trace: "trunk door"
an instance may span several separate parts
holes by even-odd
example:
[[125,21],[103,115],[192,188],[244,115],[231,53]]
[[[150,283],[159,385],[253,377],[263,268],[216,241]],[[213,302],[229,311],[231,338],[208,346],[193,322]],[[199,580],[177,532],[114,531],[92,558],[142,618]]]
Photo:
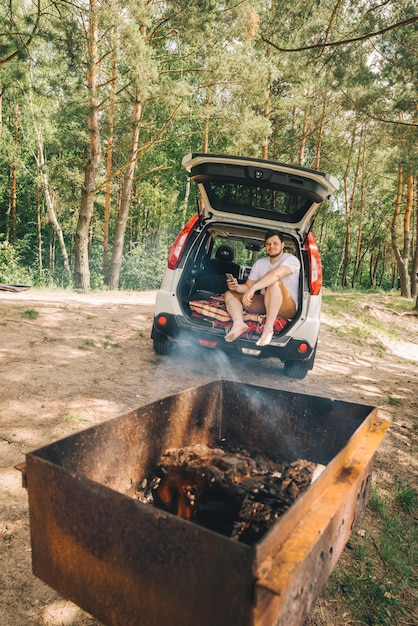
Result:
[[320,204],[338,190],[339,182],[329,174],[298,166],[265,160],[233,156],[195,153],[184,156],[182,163],[190,177],[199,187],[201,198],[201,209],[206,219],[226,220],[232,222],[254,224],[276,229],[301,233],[308,230]]

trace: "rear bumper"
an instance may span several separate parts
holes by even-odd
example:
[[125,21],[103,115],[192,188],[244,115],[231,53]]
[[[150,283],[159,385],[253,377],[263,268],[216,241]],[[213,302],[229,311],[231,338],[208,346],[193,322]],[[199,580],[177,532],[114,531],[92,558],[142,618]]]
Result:
[[283,361],[292,360],[307,362],[312,358],[316,344],[305,339],[297,338],[284,334],[274,338],[269,346],[259,347],[255,345],[258,335],[251,339],[239,338],[231,343],[225,342],[225,330],[221,328],[206,327],[200,323],[189,322],[184,316],[167,313],[160,313],[155,316],[151,333],[151,338],[156,341],[169,340],[180,344],[201,346],[220,349],[226,352],[240,353],[244,355],[263,357],[276,357]]

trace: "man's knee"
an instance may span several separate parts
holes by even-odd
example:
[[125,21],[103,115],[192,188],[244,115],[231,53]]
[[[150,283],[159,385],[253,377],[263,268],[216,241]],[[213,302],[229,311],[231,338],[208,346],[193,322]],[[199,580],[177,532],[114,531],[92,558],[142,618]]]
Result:
[[272,284],[265,288],[265,292],[270,291],[278,291],[278,290],[282,291],[283,285],[283,284],[280,278],[278,280],[272,283]]
[[233,292],[228,290],[228,291],[224,293],[224,298],[225,302],[233,300],[233,299],[241,301],[242,299],[242,294],[236,293],[238,292]]

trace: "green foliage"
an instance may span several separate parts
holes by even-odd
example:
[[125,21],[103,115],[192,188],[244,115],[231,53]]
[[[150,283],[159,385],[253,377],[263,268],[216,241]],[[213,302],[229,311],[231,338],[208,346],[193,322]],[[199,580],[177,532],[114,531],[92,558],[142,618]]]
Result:
[[155,242],[150,241],[142,244],[138,244],[135,248],[124,256],[120,280],[120,288],[127,290],[150,290],[157,289],[160,285],[166,266],[169,247],[162,237]]
[[399,406],[402,404],[402,400],[393,396],[388,396],[388,404],[392,406]]
[[397,503],[403,511],[413,514],[417,512],[418,508],[418,492],[416,488],[414,488],[403,482],[397,486],[397,491],[395,497]]
[[[367,34],[414,16],[414,3],[337,3],[334,13],[327,3],[246,3],[205,1],[186,5],[176,0],[160,4],[129,0],[110,0],[99,8],[99,51],[97,99],[102,157],[96,182],[95,214],[90,229],[89,259],[92,289],[103,289],[103,224],[107,147],[113,142],[109,233],[111,252],[131,141],[131,121],[135,90],[139,93],[141,108],[139,152],[134,176],[120,285],[154,285],[161,272],[160,262],[150,260],[147,240],[168,249],[167,242],[197,207],[193,191],[185,207],[186,176],[180,162],[185,153],[202,150],[207,139],[209,151],[262,157],[264,146],[270,159],[301,164],[330,172],[341,181],[341,192],[320,208],[314,230],[322,256],[324,285],[336,289],[345,274],[350,287],[394,289],[397,274],[390,229],[396,199],[398,168],[404,167],[404,176],[417,171],[415,110],[416,90],[413,72],[417,42],[416,22],[368,39]],[[1,8],[0,83],[3,122],[0,146],[0,234],[16,251],[6,264],[0,251],[0,271],[4,281],[67,286],[71,283],[63,264],[56,228],[48,220],[46,195],[49,191],[73,270],[76,232],[84,173],[89,157],[88,107],[86,85],[88,3],[51,4],[43,0],[35,5],[18,0]],[[12,171],[16,176],[16,239],[12,231]],[[404,189],[398,231],[401,251],[406,194]],[[356,40],[345,46],[317,47],[346,38]],[[349,247],[344,268],[345,243]],[[39,161],[41,145],[45,162]]]
[[337,286],[340,275],[340,271],[342,259],[341,249],[342,249],[343,232],[341,231],[338,237],[338,233],[330,235],[319,247],[321,258],[323,274],[323,286],[333,288]]
[[0,243],[0,283],[10,284],[31,285],[33,282],[33,271],[29,268],[22,267],[17,248],[7,243]]
[[28,319],[33,320],[37,319],[39,316],[39,312],[35,309],[29,308],[31,309],[25,309],[22,313],[22,317],[24,317]]
[[93,340],[89,339],[85,339],[83,343],[78,346],[78,349],[81,350],[85,350],[89,348],[95,347],[95,343]]
[[387,500],[377,488],[373,485],[371,492],[369,503],[369,507],[374,511],[381,516],[383,516],[385,512],[385,509],[387,505]]
[[368,525],[373,529],[373,535],[360,532],[354,533],[350,542],[350,549],[345,552],[343,565],[338,565],[330,580],[334,591],[341,599],[345,597],[353,619],[362,623],[389,626],[396,624],[413,623],[415,602],[414,594],[418,581],[416,566],[417,560],[418,533],[415,518],[417,507],[417,490],[404,483],[393,489],[389,495],[384,495],[373,487],[369,505],[374,521]]

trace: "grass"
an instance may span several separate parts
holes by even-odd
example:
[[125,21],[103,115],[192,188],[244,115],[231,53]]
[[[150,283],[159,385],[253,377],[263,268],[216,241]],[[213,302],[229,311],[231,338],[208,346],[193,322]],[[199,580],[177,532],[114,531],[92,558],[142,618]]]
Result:
[[79,345],[78,348],[78,349],[83,350],[87,349],[91,347],[95,347],[95,343],[93,340],[89,339],[85,339],[83,343],[84,344]]
[[416,624],[416,590],[418,586],[418,531],[415,518],[418,510],[418,491],[404,482],[394,486],[389,495],[383,495],[377,488],[373,488],[368,508],[371,519],[368,532],[354,532],[349,545],[350,550],[345,549],[341,562],[331,576],[330,580],[332,593],[338,600],[348,603],[353,623],[386,626]]
[[33,320],[37,319],[39,317],[40,313],[35,309],[29,308],[31,309],[25,309],[22,313],[22,317],[24,317],[28,319]]
[[113,348],[119,348],[120,344],[114,341],[112,335],[110,334],[106,334],[104,339],[102,340],[101,345],[104,349]]
[[[100,342],[100,346],[104,349],[115,348],[119,348],[121,344],[114,342],[111,335],[106,335],[104,339]],[[82,344],[78,346],[78,349],[83,350],[93,347],[96,347],[96,343],[93,340],[86,338]]]
[[388,404],[392,406],[400,406],[402,405],[402,401],[400,398],[389,395],[387,399]]
[[397,502],[403,511],[413,514],[418,510],[418,494],[417,490],[404,483],[400,483],[397,489],[396,495],[395,497]]
[[334,307],[337,312],[343,313],[347,308],[352,312],[358,311],[358,303],[367,300],[378,306],[386,307],[398,313],[412,312],[415,303],[415,299],[408,299],[392,293],[380,293],[352,291],[332,292],[325,289],[323,295],[323,302],[328,306]]
[[106,338],[101,342],[101,346],[105,349],[112,348],[116,348],[120,347],[120,344],[116,342],[114,342],[108,338]]
[[63,421],[70,423],[88,423],[89,420],[80,416],[79,416],[72,414],[66,414],[62,416]]
[[[418,494],[414,480],[414,466],[401,482],[396,477],[396,459],[392,467],[385,468],[393,477],[389,485],[373,488],[368,506],[359,524],[355,529],[327,585],[326,600],[337,605],[347,624],[382,626],[410,626],[418,624],[417,600],[418,576],[418,534],[416,521],[418,509]],[[410,314],[413,310],[415,299],[402,298],[396,294],[361,293],[357,292],[325,293],[323,300],[323,312],[333,319],[332,333],[348,341],[357,349],[362,340],[373,353],[390,354],[386,340],[418,343],[411,333],[413,316],[401,317],[402,312]],[[396,392],[381,398],[388,407],[400,407],[406,403]],[[413,369],[417,367],[417,362],[412,362]]]
[[364,340],[375,345],[375,350],[382,356],[386,349],[382,341],[382,337],[397,341],[404,339],[400,330],[402,324],[402,317],[394,316],[391,324],[386,320],[381,321],[378,316],[371,314],[369,308],[364,305],[367,300],[377,311],[387,309],[388,313],[393,311],[399,314],[412,312],[415,301],[400,297],[396,294],[386,294],[350,292],[344,292],[330,293],[325,291],[323,298],[323,311],[334,318],[339,323],[331,330],[341,338],[349,336],[355,345],[360,345]]

